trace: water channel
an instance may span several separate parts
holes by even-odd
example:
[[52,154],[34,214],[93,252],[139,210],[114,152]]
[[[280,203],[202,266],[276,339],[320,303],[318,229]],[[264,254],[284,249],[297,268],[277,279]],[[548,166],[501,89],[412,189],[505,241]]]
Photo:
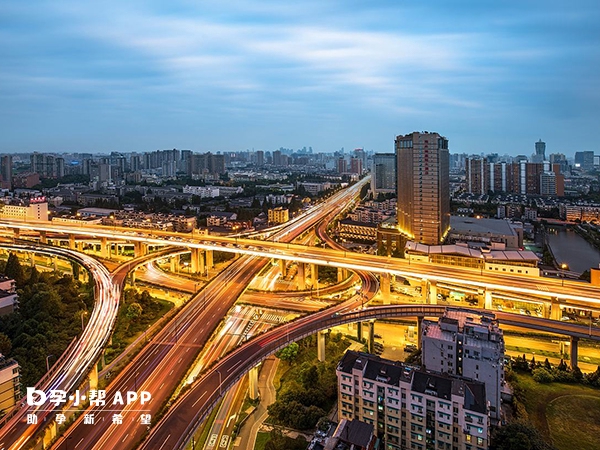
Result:
[[593,246],[571,229],[559,228],[548,228],[548,234],[549,244],[558,264],[567,263],[571,271],[582,273],[592,267],[598,268],[600,263],[600,251]]

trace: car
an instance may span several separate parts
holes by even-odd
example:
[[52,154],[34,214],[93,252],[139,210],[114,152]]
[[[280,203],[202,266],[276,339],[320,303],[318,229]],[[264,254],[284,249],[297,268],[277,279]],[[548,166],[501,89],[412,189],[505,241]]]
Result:
[[412,352],[410,353],[417,351],[417,346],[413,344],[408,344],[404,347],[404,351],[407,352]]

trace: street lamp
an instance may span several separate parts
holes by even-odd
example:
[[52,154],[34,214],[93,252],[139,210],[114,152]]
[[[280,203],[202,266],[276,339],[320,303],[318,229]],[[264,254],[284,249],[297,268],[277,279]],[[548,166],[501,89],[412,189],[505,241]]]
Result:
[[54,355],[47,355],[46,360],[47,372],[49,372],[50,371],[49,360],[50,357],[54,357]]

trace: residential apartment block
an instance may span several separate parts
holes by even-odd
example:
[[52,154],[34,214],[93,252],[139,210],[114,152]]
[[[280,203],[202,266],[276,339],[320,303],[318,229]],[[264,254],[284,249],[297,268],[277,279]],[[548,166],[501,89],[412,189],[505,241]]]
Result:
[[399,230],[410,239],[423,244],[432,245],[440,244],[445,238],[450,226],[449,161],[448,140],[437,133],[420,132],[415,132],[402,136],[397,136],[395,142],[397,165],[397,218]]
[[434,449],[453,450],[483,450],[488,448],[489,434],[489,420],[484,383],[477,381],[469,381],[447,374],[438,374],[399,362],[389,361],[373,355],[348,350],[336,369],[338,384],[338,421],[357,419],[375,427],[375,433],[381,442],[380,448],[388,450],[413,449],[418,450]]
[[422,328],[422,364],[425,369],[436,372],[457,375],[467,379],[484,383],[488,401],[490,406],[490,418],[495,419],[500,419],[500,406],[501,386],[504,382],[504,354],[505,350],[503,334],[493,313],[481,312],[473,314],[473,310],[447,309],[444,316],[436,321],[424,320]]

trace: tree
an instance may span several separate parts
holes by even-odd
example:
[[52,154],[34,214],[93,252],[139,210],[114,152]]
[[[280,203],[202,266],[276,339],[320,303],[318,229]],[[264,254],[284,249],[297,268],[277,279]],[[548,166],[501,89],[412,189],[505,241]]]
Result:
[[11,252],[8,258],[5,269],[5,275],[15,281],[18,287],[22,287],[24,283],[24,275],[22,267],[18,258],[15,253]]
[[280,359],[284,361],[293,361],[296,357],[298,353],[299,349],[299,345],[295,342],[290,344],[284,348],[278,351],[275,355]]
[[12,344],[11,340],[5,333],[1,332],[0,333],[0,354],[6,356],[10,353],[12,348]]
[[491,437],[490,450],[555,450],[555,448],[544,441],[540,433],[530,424],[522,421],[517,421],[498,428],[494,432]]
[[135,302],[130,304],[127,308],[126,313],[126,317],[131,320],[134,321],[141,317],[143,311],[142,307],[139,303]]

